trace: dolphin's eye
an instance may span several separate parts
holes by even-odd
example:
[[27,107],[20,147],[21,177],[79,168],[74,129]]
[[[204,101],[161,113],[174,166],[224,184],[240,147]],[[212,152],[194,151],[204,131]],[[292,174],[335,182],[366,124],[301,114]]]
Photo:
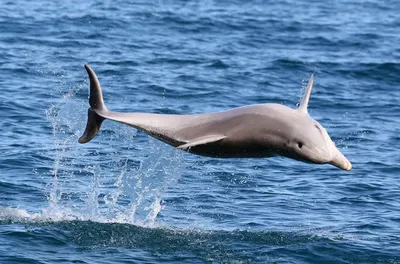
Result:
[[299,142],[297,143],[299,148],[302,148],[303,144],[302,142]]

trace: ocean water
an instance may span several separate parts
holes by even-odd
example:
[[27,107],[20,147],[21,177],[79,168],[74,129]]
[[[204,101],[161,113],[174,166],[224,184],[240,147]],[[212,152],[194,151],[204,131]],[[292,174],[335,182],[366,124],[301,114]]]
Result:
[[[400,2],[395,0],[283,1],[192,0],[117,1],[54,1],[0,0],[0,263],[361,263],[400,263],[400,88]],[[314,88],[309,105],[309,113],[323,125],[354,166],[349,173],[329,165],[311,165],[283,158],[257,159],[220,159],[201,157],[181,152],[129,127],[106,121],[97,137],[85,145],[78,144],[77,140],[84,130],[88,105],[88,78],[83,66],[86,62],[95,70],[102,85],[107,106],[112,110],[178,114],[220,111],[244,105],[270,102],[296,107],[310,74],[315,72]]]

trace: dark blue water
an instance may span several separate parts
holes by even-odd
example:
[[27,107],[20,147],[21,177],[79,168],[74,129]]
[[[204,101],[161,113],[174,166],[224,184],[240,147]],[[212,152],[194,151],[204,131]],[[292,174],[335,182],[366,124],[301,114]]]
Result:
[[[0,0],[0,263],[383,263],[400,263],[400,101],[400,1],[357,0],[325,1],[218,1],[214,0],[192,1],[157,0],[153,1],[14,1]],[[346,172],[329,165],[312,165],[281,158],[263,159],[213,159],[183,153],[128,127],[106,121],[100,134],[86,145],[76,143],[86,124],[88,84],[84,63],[89,63],[99,76],[108,108],[119,111],[139,111],[159,113],[198,113],[223,110],[248,104],[274,102],[296,107],[309,75],[314,72],[316,77],[309,107],[310,114],[324,126],[342,151],[353,164],[353,171]]]

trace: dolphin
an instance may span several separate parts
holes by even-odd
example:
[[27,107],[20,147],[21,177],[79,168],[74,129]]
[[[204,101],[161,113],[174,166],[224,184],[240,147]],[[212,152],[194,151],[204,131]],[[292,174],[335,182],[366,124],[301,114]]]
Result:
[[255,158],[281,156],[309,163],[320,164],[330,164],[344,170],[351,170],[352,166],[348,160],[337,148],[325,129],[309,115],[307,110],[314,79],[314,73],[310,77],[309,82],[298,109],[294,109],[278,104],[258,104],[244,106],[221,112],[181,115],[169,114],[137,113],[128,113],[114,112],[108,109],[104,103],[100,84],[95,72],[86,64],[84,64],[90,80],[90,88],[88,116],[86,128],[78,143],[88,143],[98,132],[103,121],[107,119],[122,123],[143,131],[147,134],[179,149],[197,155],[222,158]]

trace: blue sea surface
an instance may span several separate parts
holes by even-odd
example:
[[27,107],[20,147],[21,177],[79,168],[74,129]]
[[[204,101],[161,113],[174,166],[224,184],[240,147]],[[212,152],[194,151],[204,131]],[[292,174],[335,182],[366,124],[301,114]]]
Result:
[[[396,0],[280,1],[196,0],[112,1],[86,0],[54,1],[0,0],[0,263],[330,263],[400,263],[400,54],[400,2]],[[329,165],[308,164],[279,157],[265,159],[224,159],[201,157],[179,151],[130,127],[108,121],[103,124],[101,132],[89,143],[83,145],[76,143],[85,128],[88,104],[88,78],[83,66],[86,62],[95,70],[101,82],[107,107],[116,111],[184,114],[222,111],[244,105],[262,103],[279,103],[295,108],[301,97],[309,76],[315,72],[315,82],[309,105],[309,113],[325,127],[339,148],[354,165],[348,173]]]

